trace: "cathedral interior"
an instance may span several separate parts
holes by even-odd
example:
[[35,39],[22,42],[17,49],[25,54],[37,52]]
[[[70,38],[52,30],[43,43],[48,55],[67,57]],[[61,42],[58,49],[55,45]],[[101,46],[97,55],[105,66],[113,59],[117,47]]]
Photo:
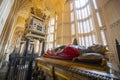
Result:
[[120,80],[120,0],[0,0],[0,80]]

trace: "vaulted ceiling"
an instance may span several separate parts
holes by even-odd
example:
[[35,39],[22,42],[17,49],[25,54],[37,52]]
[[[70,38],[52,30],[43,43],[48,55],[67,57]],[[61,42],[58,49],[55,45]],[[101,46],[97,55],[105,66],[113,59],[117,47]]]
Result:
[[17,26],[25,27],[23,26],[25,23],[25,18],[26,20],[29,16],[31,11],[31,8],[34,8],[34,10],[38,16],[42,18],[45,14],[46,18],[46,22],[47,20],[48,19],[55,16],[55,14],[57,14],[61,13],[63,7],[64,7],[66,0],[21,0],[21,2],[25,2],[21,4],[20,2],[20,6],[21,5],[17,13],[16,27]]
[[[24,28],[25,22],[25,20],[29,17],[31,10],[31,8],[34,8],[34,10],[39,17],[43,18],[44,14],[46,17],[46,23],[48,23],[48,21],[50,18],[55,16],[55,14],[60,14],[66,2],[70,1],[71,0],[19,0],[20,7],[17,13],[17,17],[15,25],[15,27],[19,27]],[[105,5],[109,0],[96,0],[97,2],[98,7],[101,7]]]

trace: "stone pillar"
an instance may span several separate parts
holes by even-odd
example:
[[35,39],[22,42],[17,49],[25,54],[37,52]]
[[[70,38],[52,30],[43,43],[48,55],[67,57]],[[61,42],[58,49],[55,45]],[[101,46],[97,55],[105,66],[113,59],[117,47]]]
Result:
[[43,41],[42,44],[42,48],[41,55],[44,54],[45,50],[45,41]]
[[27,38],[26,43],[25,47],[26,45],[25,50],[24,56],[25,56],[28,54],[28,50],[30,43],[30,38]]
[[39,52],[38,50],[39,56],[41,56],[42,47],[42,43],[43,42],[39,41]]
[[39,52],[39,40],[35,40],[34,43],[34,50],[35,54],[38,54]]

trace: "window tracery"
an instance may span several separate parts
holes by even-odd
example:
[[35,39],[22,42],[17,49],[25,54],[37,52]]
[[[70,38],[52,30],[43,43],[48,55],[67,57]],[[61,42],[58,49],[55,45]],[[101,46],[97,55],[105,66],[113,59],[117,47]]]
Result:
[[[90,5],[88,0],[75,0],[75,2],[73,2],[70,4],[74,3],[75,7],[75,11],[74,14],[76,14],[76,16],[77,26],[75,27],[79,27],[77,29],[79,30],[74,34],[78,34],[79,36],[79,44],[82,45],[86,46],[86,47],[91,45],[96,41],[93,41],[92,37],[93,39],[92,35],[93,37],[93,33],[95,35],[93,32],[94,28],[93,22],[91,14]],[[72,20],[74,16],[71,15],[71,20]],[[73,33],[73,29],[72,28],[72,33]],[[70,12],[72,13],[74,12]],[[72,27],[72,25],[70,26]]]

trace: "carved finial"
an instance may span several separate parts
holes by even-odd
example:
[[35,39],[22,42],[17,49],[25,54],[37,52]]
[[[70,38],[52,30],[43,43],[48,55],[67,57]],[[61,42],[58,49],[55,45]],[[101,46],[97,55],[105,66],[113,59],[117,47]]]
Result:
[[34,7],[31,7],[31,13],[34,14]]
[[117,39],[115,39],[116,44],[119,45],[119,43]]
[[78,45],[77,39],[75,37],[72,44],[74,45]]

